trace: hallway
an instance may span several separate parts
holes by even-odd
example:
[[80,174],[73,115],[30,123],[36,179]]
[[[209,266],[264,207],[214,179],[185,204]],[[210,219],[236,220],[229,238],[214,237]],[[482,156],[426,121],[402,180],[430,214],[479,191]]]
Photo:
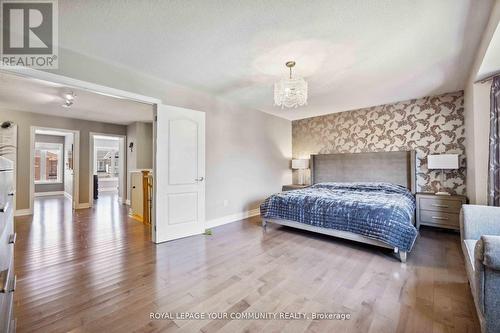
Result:
[[[92,209],[78,210],[73,214],[70,200],[61,196],[35,198],[34,215],[16,218],[17,243],[15,249],[15,261],[18,287],[15,293],[15,315],[17,319],[17,328],[19,332],[31,331],[46,332],[66,331],[66,329],[58,329],[59,325],[67,325],[74,326],[77,317],[71,317],[90,305],[90,299],[102,301],[112,297],[116,292],[120,292],[120,283],[129,275],[126,268],[134,258],[133,252],[144,251],[148,258],[152,257],[153,245],[150,241],[149,229],[127,216],[127,206],[118,203],[116,194],[102,194]],[[64,320],[57,322],[62,316]]]

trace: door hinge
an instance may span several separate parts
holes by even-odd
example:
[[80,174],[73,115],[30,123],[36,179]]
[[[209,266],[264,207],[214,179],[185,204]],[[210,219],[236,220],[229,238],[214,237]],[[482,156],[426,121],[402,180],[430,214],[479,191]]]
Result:
[[157,120],[157,116],[155,114],[154,119],[155,123]]

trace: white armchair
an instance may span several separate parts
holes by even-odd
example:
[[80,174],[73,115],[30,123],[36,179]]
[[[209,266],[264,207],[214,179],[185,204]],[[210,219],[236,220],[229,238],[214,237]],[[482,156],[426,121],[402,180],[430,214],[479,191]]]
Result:
[[481,328],[483,333],[489,333],[500,332],[500,207],[493,207],[474,205],[463,205],[460,218],[462,248],[465,256],[466,268],[477,312],[480,320]]

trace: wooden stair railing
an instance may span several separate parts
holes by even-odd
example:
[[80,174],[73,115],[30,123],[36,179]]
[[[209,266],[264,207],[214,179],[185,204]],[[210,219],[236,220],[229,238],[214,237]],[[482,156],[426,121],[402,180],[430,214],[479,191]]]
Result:
[[150,225],[151,223],[151,210],[152,204],[151,206],[152,198],[152,176],[148,170],[142,170],[142,179],[143,201],[143,223]]

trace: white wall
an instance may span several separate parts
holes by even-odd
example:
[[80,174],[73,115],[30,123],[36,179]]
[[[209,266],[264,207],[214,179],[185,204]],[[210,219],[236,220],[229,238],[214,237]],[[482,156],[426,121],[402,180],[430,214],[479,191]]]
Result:
[[106,139],[108,138],[95,138],[94,141],[94,147],[104,148],[108,148],[116,150],[120,149],[119,148],[119,140],[114,138]]
[[139,73],[129,69],[61,49],[59,68],[55,73],[74,78],[158,98],[165,104],[193,109],[206,112],[206,159],[206,212],[207,220],[212,220],[258,208],[261,201],[271,194],[281,190],[281,184],[291,183],[291,173],[288,162],[291,158],[291,122],[259,111],[240,107],[202,92],[197,91]]
[[471,203],[482,204],[487,204],[487,198],[488,157],[489,115],[489,88],[492,83],[474,83],[477,74],[493,35],[500,21],[500,1],[496,1],[494,5],[480,45],[477,51],[475,58],[465,89],[465,114],[466,136],[467,178],[467,182],[468,196]]

